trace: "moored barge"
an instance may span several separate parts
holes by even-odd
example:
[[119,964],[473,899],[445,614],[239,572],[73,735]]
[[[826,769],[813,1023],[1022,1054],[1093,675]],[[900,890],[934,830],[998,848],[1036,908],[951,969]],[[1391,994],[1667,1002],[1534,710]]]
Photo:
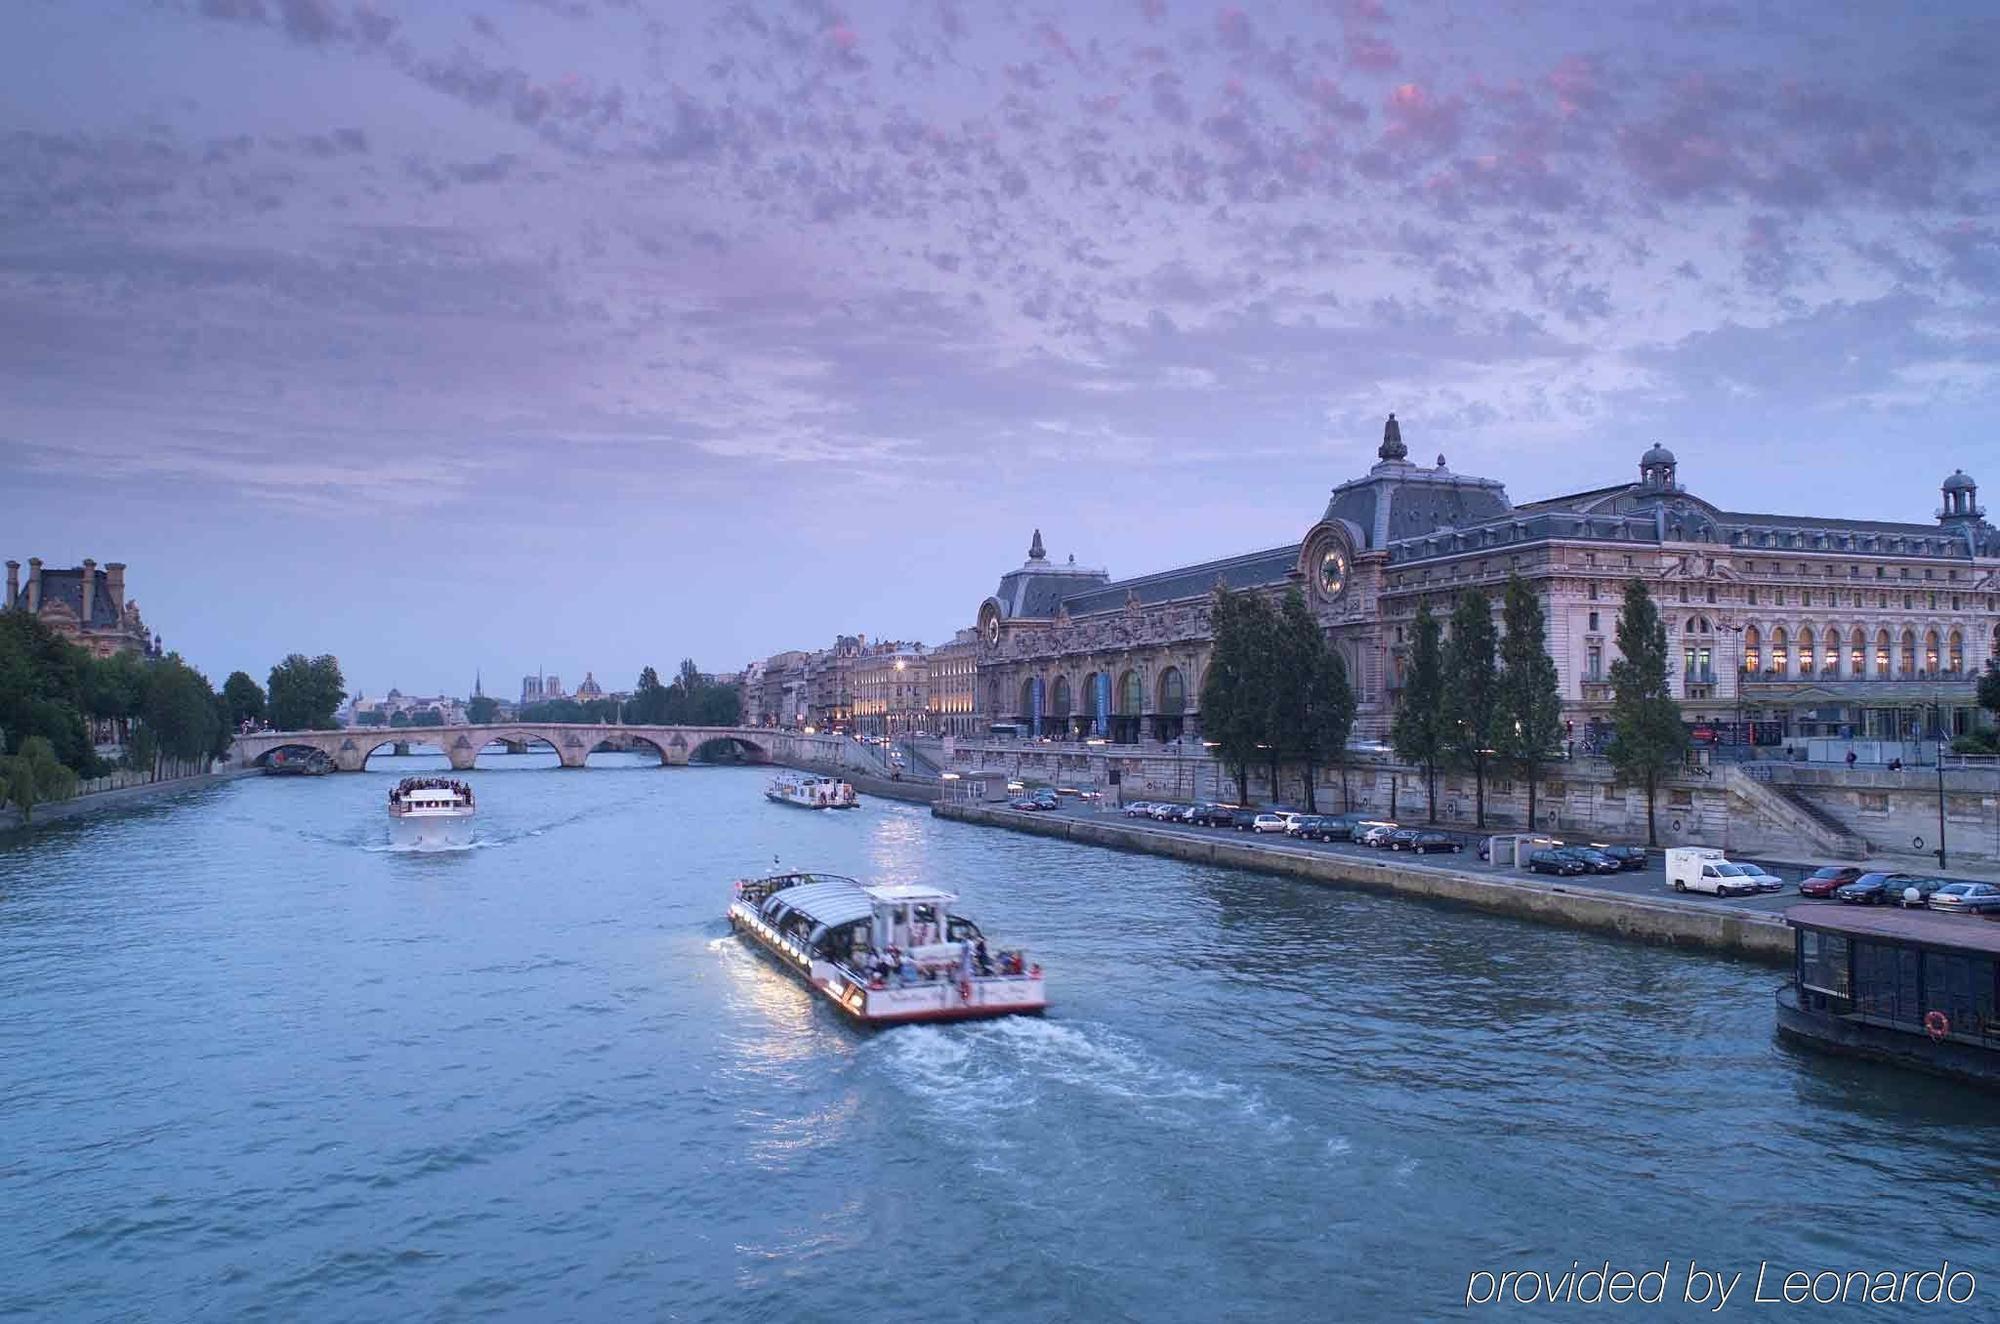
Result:
[[774,802],[810,809],[849,809],[858,807],[858,798],[853,785],[830,776],[787,772],[774,777],[766,789],[766,798]]
[[1777,1028],[1785,1039],[1814,1046],[2000,1086],[2000,922],[1924,911],[1804,904],[1785,911],[1796,938],[1794,980],[1777,991]]
[[727,917],[734,931],[746,936],[857,1022],[872,1025],[974,1019],[1043,1012],[1047,1006],[1042,970],[1018,950],[991,950],[977,924],[953,911],[957,895],[924,885],[865,886],[854,879],[825,873],[783,872],[737,883]]

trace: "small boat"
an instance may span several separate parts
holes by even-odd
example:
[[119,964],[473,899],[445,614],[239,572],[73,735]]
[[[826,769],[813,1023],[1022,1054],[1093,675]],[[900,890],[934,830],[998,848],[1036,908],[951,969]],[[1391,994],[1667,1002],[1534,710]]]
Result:
[[426,850],[463,848],[472,845],[472,821],[477,810],[470,786],[454,779],[435,777],[404,778],[389,794],[389,809],[392,825],[392,843],[398,847]]
[[1042,970],[1019,950],[991,950],[976,923],[954,912],[956,894],[923,885],[865,886],[851,878],[825,873],[781,872],[736,883],[727,916],[734,931],[750,938],[856,1022],[869,1025],[976,1019],[1043,1012],[1047,1005]]
[[774,777],[765,790],[766,798],[774,802],[812,809],[849,809],[858,807],[858,797],[852,785],[827,775],[787,772]]
[[334,768],[333,759],[323,751],[312,750],[301,753],[289,753],[282,749],[272,752],[262,769],[265,776],[319,776],[329,774]]

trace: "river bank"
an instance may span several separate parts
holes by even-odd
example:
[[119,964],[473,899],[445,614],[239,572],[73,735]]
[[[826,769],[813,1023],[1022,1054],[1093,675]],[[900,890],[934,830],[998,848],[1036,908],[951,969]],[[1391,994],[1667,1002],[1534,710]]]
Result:
[[20,810],[12,806],[0,807],[0,832],[8,832],[132,806],[200,789],[261,772],[254,768],[229,767],[209,773],[168,779],[80,795],[70,800],[44,803],[34,808],[31,822],[24,822]]
[[1123,822],[1017,811],[990,805],[939,802],[932,810],[937,817],[1090,844],[1440,902],[1648,943],[1697,948],[1783,966],[1794,960],[1793,931],[1776,916],[1663,897],[1638,897],[1523,876],[1495,876],[1403,857],[1378,859],[1329,854],[1235,836],[1196,836]]

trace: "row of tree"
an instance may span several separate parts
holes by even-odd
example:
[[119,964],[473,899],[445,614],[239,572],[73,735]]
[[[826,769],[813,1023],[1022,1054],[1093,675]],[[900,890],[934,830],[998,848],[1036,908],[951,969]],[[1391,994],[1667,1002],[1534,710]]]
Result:
[[[1503,599],[1500,631],[1496,632],[1489,598],[1477,589],[1461,593],[1451,614],[1449,636],[1426,606],[1420,606],[1414,625],[1403,691],[1391,728],[1391,746],[1424,774],[1429,819],[1436,819],[1436,781],[1439,770],[1470,771],[1475,784],[1475,824],[1485,827],[1485,789],[1489,771],[1497,765],[1527,780],[1529,826],[1535,823],[1538,787],[1543,767],[1560,756],[1563,732],[1557,675],[1546,645],[1546,620],[1537,594],[1519,577],[1510,577]],[[1656,844],[1655,805],[1658,784],[1683,762],[1689,735],[1669,686],[1670,659],[1664,622],[1642,581],[1627,584],[1615,634],[1620,656],[1611,668],[1613,740],[1606,754],[1618,776],[1646,792],[1649,843]]]
[[1319,767],[1344,765],[1344,755],[1355,714],[1355,697],[1341,656],[1333,650],[1296,587],[1275,608],[1266,597],[1216,587],[1211,612],[1213,652],[1200,699],[1204,735],[1216,748],[1217,757],[1235,769],[1239,802],[1248,802],[1248,768],[1254,764],[1266,765],[1275,788],[1281,765],[1304,765],[1307,808],[1316,811],[1315,784]]

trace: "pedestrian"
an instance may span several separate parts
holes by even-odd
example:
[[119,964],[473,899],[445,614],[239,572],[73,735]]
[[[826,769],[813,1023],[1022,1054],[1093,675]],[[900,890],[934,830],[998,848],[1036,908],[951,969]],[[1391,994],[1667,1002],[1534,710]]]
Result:
[[1849,769],[1854,768],[1857,762],[1857,754],[1852,748],[1845,754],[1845,763]]

